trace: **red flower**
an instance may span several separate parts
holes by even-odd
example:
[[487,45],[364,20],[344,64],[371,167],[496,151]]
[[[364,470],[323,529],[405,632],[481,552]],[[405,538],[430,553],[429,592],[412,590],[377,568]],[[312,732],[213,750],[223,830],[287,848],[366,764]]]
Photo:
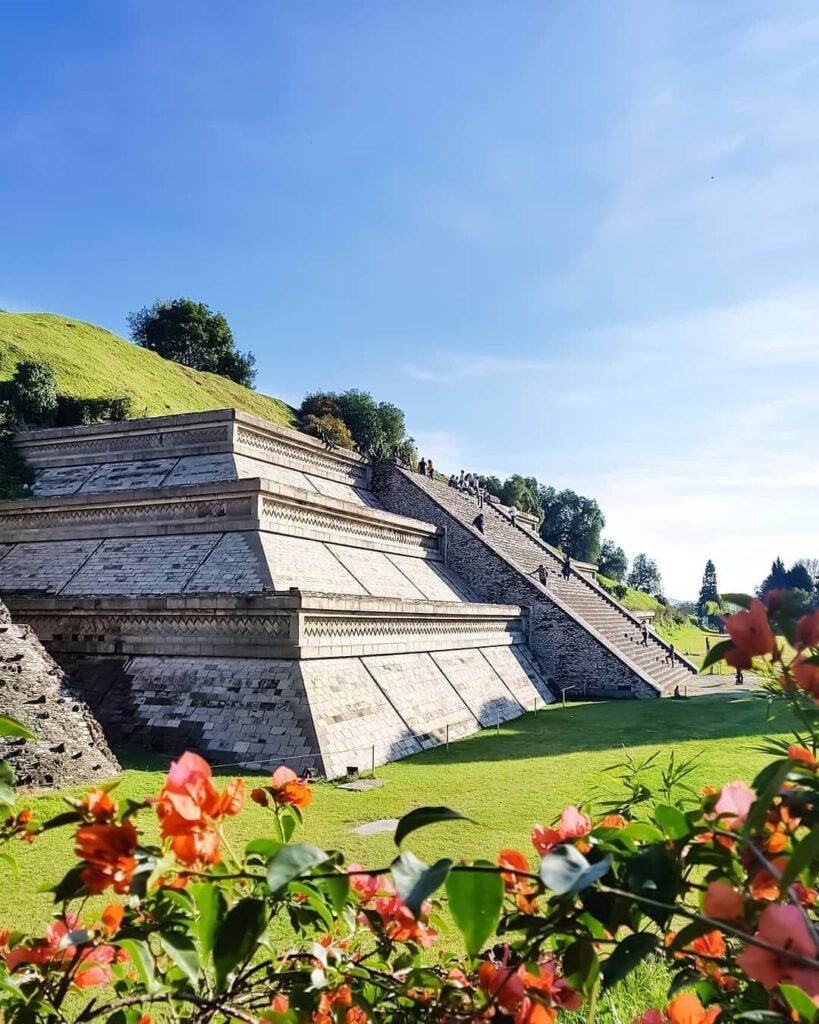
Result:
[[[782,983],[797,985],[812,998],[819,995],[819,971],[799,965],[789,958],[748,944],[737,958],[737,963],[749,978],[760,982],[770,990]],[[755,937],[783,950],[788,950],[806,957],[815,958],[817,950],[808,930],[801,910],[793,905],[774,904],[765,908],[760,916]]]
[[[413,942],[425,949],[431,946],[437,937],[437,932],[427,927],[426,922],[430,907],[429,903],[425,901],[422,905],[417,919],[397,895],[376,898],[372,907],[381,919],[381,926],[384,934],[394,942]],[[361,923],[368,924],[369,920],[362,915]]]
[[592,827],[591,819],[574,806],[569,806],[564,809],[558,829],[546,828],[538,824],[531,834],[532,843],[541,857],[546,855],[554,846],[571,839],[578,839],[588,834]]
[[515,1024],[552,1024],[556,1019],[558,1009],[575,1010],[581,1005],[580,996],[565,979],[557,977],[553,961],[546,960],[538,966],[538,974],[530,973],[523,964],[516,970],[488,962],[482,963],[478,971],[478,983],[500,1010],[515,1017]]
[[363,865],[356,862],[350,862],[348,866],[350,887],[358,894],[361,903],[366,903],[379,895],[393,895],[395,891],[392,882],[387,876],[357,873],[363,871]]
[[802,745],[794,745],[792,744],[788,746],[787,754],[790,760],[799,762],[807,766],[810,770],[815,772],[819,766],[815,757],[812,752]]
[[800,651],[805,647],[819,647],[819,608],[812,613],[804,616],[799,619],[796,626],[797,632],[797,647]]
[[92,893],[99,894],[111,885],[116,893],[124,894],[129,891],[131,879],[136,864],[137,832],[132,822],[128,819],[121,824],[95,824],[80,827],[76,834],[76,854],[87,863],[80,876],[83,883]]
[[[63,944],[68,934],[80,925],[76,915],[67,915],[64,919],[58,920],[48,926],[45,938],[36,940],[32,946],[15,948],[6,955],[6,966],[10,973],[21,964],[41,965],[47,969],[59,968],[62,972],[68,970],[78,953],[77,946]],[[104,985],[112,980],[113,974],[110,966],[119,955],[117,950],[108,945],[87,946],[79,951],[79,957],[71,983],[80,989]]]
[[771,654],[775,649],[775,636],[770,626],[765,608],[758,599],[753,599],[749,609],[724,618],[724,625],[735,647],[726,654],[725,660],[734,667],[751,668],[753,657]]
[[115,935],[119,930],[125,911],[123,904],[112,903],[105,906],[101,916],[102,927],[109,936]]

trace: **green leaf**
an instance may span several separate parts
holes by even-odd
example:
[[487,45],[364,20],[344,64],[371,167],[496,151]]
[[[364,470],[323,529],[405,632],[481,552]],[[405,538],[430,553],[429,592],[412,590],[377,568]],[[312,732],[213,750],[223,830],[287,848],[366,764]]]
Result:
[[661,831],[652,824],[644,822],[632,822],[619,831],[624,838],[637,842],[648,843],[655,843],[662,842],[664,837]]
[[269,839],[259,838],[248,843],[245,848],[245,852],[247,856],[256,856],[268,861],[273,857],[282,849],[284,844],[281,841]]
[[720,595],[723,603],[733,604],[747,610],[750,608],[753,599],[749,595],[738,593],[728,593]]
[[410,834],[419,829],[438,822],[459,820],[470,821],[473,820],[445,806],[426,806],[415,809],[403,816],[397,824],[394,836],[395,845],[400,847],[403,840]]
[[201,959],[206,960],[212,953],[216,934],[220,924],[224,918],[226,910],[226,904],[225,899],[221,891],[216,885],[204,882],[198,882],[190,885],[188,891],[193,899],[196,907],[196,914],[194,926],[199,943]]
[[704,658],[701,671],[720,661],[724,660],[727,653],[734,649],[735,646],[731,640],[723,640],[714,645]]
[[158,987],[155,975],[155,963],[150,950],[146,942],[133,938],[120,939],[116,944],[127,952],[137,972],[139,978],[146,990],[150,993],[155,992]]
[[783,871],[780,886],[782,893],[795,881],[799,874],[813,862],[819,855],[819,828],[813,828],[796,846]]
[[223,990],[230,972],[238,965],[250,959],[267,925],[267,915],[265,903],[261,900],[249,898],[239,902],[228,913],[219,927],[215,939],[213,953],[217,991]]
[[[449,908],[456,925],[463,936],[468,954],[473,956],[480,952],[485,942],[493,933],[497,926],[503,904],[504,884],[500,872],[459,870],[450,872],[446,879],[446,890]],[[475,861],[476,866],[494,867],[490,861]]]
[[604,987],[608,988],[628,975],[648,956],[657,948],[659,940],[656,935],[645,932],[635,932],[625,937],[617,946],[604,963],[602,969]]
[[46,831],[66,825],[76,823],[82,821],[82,817],[77,811],[67,811],[55,816],[43,823],[40,827],[42,831]]
[[574,988],[587,997],[593,993],[599,985],[600,977],[600,962],[592,942],[586,940],[576,942],[569,946],[561,960],[563,973],[569,983]]
[[77,865],[69,870],[60,881],[52,885],[46,884],[38,888],[37,892],[51,892],[54,896],[54,903],[61,903],[74,898],[86,891],[80,876],[84,869],[82,865]]
[[677,808],[667,805],[659,805],[655,808],[654,816],[657,823],[668,838],[676,840],[686,837],[691,832],[685,814]]
[[[678,888],[678,878],[676,866],[663,846],[650,846],[628,862],[626,875],[628,888],[636,894],[642,894],[655,900],[669,904],[674,903]],[[643,912],[662,927],[669,916],[669,911],[645,906]]]
[[11,808],[15,800],[14,789],[15,777],[13,769],[10,763],[5,760],[0,760],[0,803]]
[[0,851],[0,866],[4,865],[16,875],[19,871],[17,863],[12,855],[4,851]]
[[796,1012],[801,1020],[805,1020],[811,1024],[816,1017],[819,1009],[810,997],[801,989],[796,986],[789,984],[780,984],[779,988],[791,1009]]
[[431,866],[426,865],[410,852],[403,852],[392,862],[391,870],[397,893],[417,919],[419,916],[422,903],[443,884],[447,877],[453,862],[448,859],[441,859]]
[[37,737],[22,724],[16,720],[6,715],[0,714],[0,736],[5,737],[21,738],[29,740],[33,740]]
[[340,873],[337,875],[321,880],[321,886],[326,892],[335,911],[340,914],[346,904],[350,888],[349,876],[345,873]]
[[691,988],[701,980],[701,976],[697,971],[686,968],[677,973],[672,980],[666,997],[670,999],[680,991],[686,988]]
[[295,844],[290,846],[284,846],[269,862],[267,868],[267,881],[272,893],[277,893],[287,884],[308,869],[328,861],[328,853],[310,844]]
[[608,855],[591,866],[587,860],[573,845],[561,845],[545,855],[541,861],[539,874],[545,886],[558,895],[582,891],[607,873],[611,865],[611,859]]
[[200,964],[199,957],[193,942],[189,936],[177,932],[159,933],[160,943],[163,949],[170,958],[183,971],[196,991]]

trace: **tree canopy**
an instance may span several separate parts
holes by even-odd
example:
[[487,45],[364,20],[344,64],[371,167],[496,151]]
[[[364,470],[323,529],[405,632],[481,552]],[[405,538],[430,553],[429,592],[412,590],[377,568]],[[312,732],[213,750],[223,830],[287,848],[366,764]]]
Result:
[[626,575],[628,567],[628,559],[623,549],[610,539],[605,539],[602,543],[598,563],[599,572],[604,576],[617,582],[622,583]]
[[211,310],[206,304],[186,298],[158,300],[151,306],[130,314],[128,319],[132,340],[137,344],[163,357],[194,369],[219,374],[247,387],[252,387],[256,375],[255,358],[251,352],[241,353],[236,349],[231,330],[224,316]]
[[540,529],[543,539],[578,560],[596,562],[601,552],[601,531],[605,524],[605,519],[599,505],[595,499],[585,497],[569,489],[558,491],[552,486],[544,486],[539,489],[539,501],[544,517]]
[[390,402],[376,402],[369,393],[354,388],[341,393],[331,392],[318,392],[306,395],[299,410],[303,423],[309,428],[312,423],[325,417],[337,419],[347,428],[359,452],[369,458],[375,459],[399,457],[405,459],[410,456],[414,449],[413,439],[407,436],[404,412]]
[[720,606],[720,598],[717,581],[717,574],[714,562],[708,558],[704,571],[703,579],[697,603],[697,611],[700,616],[710,615],[707,609],[709,603]]
[[634,558],[631,570],[627,579],[628,585],[633,588],[649,594],[655,595],[659,593],[662,587],[660,571],[656,561],[643,553],[639,553]]

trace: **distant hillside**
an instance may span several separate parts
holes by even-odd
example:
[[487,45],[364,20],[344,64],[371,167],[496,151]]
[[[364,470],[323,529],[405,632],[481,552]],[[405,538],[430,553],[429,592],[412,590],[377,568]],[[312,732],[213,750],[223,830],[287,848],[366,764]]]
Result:
[[159,415],[233,407],[271,420],[281,425],[292,426],[295,420],[295,411],[281,400],[263,395],[214,374],[193,370],[162,358],[96,326],[54,314],[0,312],[0,380],[10,379],[18,362],[29,360],[46,360],[53,366],[60,392],[80,397],[131,395],[134,415]]

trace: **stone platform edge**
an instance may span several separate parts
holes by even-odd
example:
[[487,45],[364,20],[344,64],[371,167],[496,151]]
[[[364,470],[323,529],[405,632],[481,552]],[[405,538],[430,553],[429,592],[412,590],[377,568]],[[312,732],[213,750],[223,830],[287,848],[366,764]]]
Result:
[[227,594],[125,597],[117,596],[66,598],[7,593],[5,600],[17,621],[31,626],[49,651],[65,654],[182,657],[276,658],[286,660],[349,657],[525,644],[529,633],[528,610],[512,605],[480,604],[321,594],[293,589],[284,594],[247,596]]

